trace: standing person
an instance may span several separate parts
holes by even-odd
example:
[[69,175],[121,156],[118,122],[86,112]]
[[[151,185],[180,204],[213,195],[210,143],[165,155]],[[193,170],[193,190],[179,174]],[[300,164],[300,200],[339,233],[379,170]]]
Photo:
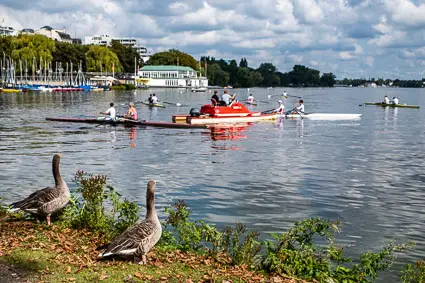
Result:
[[385,95],[383,103],[386,104],[390,104],[390,101],[387,95]]
[[124,117],[128,119],[137,120],[138,118],[137,110],[136,109],[133,102],[130,102],[129,104],[129,108],[127,114],[124,115]]
[[152,94],[152,104],[157,104],[158,102],[158,97],[154,94],[156,93]]
[[111,102],[110,104],[110,108],[106,111],[101,113],[107,115],[111,116],[108,118],[111,120],[115,120],[116,118],[116,111],[114,107],[114,103]]
[[211,98],[212,105],[216,106],[217,105],[219,104],[220,99],[218,95],[218,91],[216,90],[214,90],[214,93],[212,97]]
[[279,103],[279,107],[272,111],[275,113],[280,114],[284,114],[284,105],[282,100],[279,100],[278,103]]
[[254,99],[253,94],[250,94],[248,98],[247,97],[247,102],[251,104],[255,103],[254,102]]
[[224,103],[221,103],[225,105],[223,106],[226,106],[230,104],[230,101],[232,97],[229,95],[227,90],[224,90],[224,94],[222,96],[222,102]]
[[399,99],[397,97],[393,97],[392,103],[395,104],[399,104]]

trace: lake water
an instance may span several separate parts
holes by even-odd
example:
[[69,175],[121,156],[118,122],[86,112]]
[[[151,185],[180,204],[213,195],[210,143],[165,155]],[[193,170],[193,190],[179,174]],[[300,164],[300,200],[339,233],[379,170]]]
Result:
[[[359,88],[305,89],[286,89],[289,95],[303,97],[307,111],[334,113],[362,113],[361,121],[300,121],[267,122],[224,129],[183,129],[129,128],[118,126],[65,123],[45,121],[45,117],[94,115],[108,108],[111,101],[115,102],[119,113],[126,112],[128,102],[145,100],[150,93],[156,93],[162,101],[181,103],[181,107],[169,105],[164,109],[136,105],[141,119],[170,122],[172,114],[189,112],[190,108],[209,102],[212,93],[192,93],[186,90],[156,89],[122,92],[114,91],[102,93],[50,93],[0,94],[0,195],[7,204],[22,198],[36,189],[52,184],[51,159],[54,153],[62,152],[61,171],[70,188],[76,188],[70,179],[79,168],[91,173],[107,175],[112,186],[126,197],[144,206],[146,184],[149,179],[157,180],[156,198],[161,217],[164,217],[163,209],[179,199],[185,200],[193,212],[193,217],[216,223],[219,227],[237,222],[245,223],[250,228],[259,230],[266,239],[269,232],[284,232],[297,220],[318,216],[334,220],[340,218],[344,223],[339,242],[351,246],[345,250],[351,256],[357,256],[367,250],[378,251],[393,239],[402,242],[413,240],[417,242],[416,250],[398,259],[401,264],[425,257],[424,225],[425,139],[425,112],[421,109],[386,109],[374,106],[358,106],[366,101],[381,101],[384,95],[400,97],[400,102],[425,106],[424,89]],[[283,89],[250,89],[256,99],[265,101],[253,109],[265,110],[277,107],[278,95]],[[234,89],[240,99],[247,97],[247,89]],[[399,273],[393,272],[383,277],[395,282]],[[287,109],[297,102],[297,98],[289,97],[286,104]]]

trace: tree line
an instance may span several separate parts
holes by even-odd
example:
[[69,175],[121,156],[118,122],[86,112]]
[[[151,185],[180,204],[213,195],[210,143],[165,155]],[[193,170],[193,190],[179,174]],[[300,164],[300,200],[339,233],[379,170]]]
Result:
[[16,37],[6,36],[0,36],[0,55],[2,60],[5,58],[14,60],[17,70],[19,70],[20,62],[26,62],[22,64],[30,73],[32,68],[39,69],[44,68],[45,64],[54,62],[63,63],[62,68],[67,64],[73,64],[75,71],[81,63],[82,71],[91,72],[134,72],[134,60],[140,61],[140,56],[138,52],[131,47],[125,46],[117,41],[112,41],[111,46],[84,45],[80,45],[55,41],[42,35],[20,35]]
[[424,78],[420,80],[404,80],[396,79],[394,80],[378,78],[378,79],[373,78],[367,79],[363,78],[359,79],[351,79],[345,78],[342,80],[337,81],[338,86],[339,85],[348,86],[358,87],[356,86],[365,86],[373,84],[373,83],[379,86],[401,87],[406,88],[420,88],[424,87],[425,79],[425,78]]

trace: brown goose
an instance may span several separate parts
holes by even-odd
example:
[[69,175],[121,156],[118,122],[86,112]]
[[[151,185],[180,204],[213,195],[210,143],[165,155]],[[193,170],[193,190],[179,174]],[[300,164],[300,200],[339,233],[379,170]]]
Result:
[[147,187],[146,201],[147,207],[147,211],[145,220],[139,222],[125,231],[114,240],[106,249],[103,253],[99,254],[99,258],[102,258],[113,255],[129,256],[133,256],[135,261],[141,264],[146,264],[146,256],[149,251],[160,239],[162,232],[162,228],[155,210],[154,200],[155,180],[149,180]]
[[37,191],[29,195],[28,197],[21,201],[13,203],[11,205],[12,210],[22,210],[34,214],[45,216],[49,226],[51,223],[50,218],[51,214],[61,209],[66,206],[69,201],[70,197],[70,193],[69,189],[67,185],[61,176],[59,171],[59,167],[61,155],[59,154],[55,154],[52,161],[52,168],[53,174],[55,181],[55,187],[47,187],[43,189]]

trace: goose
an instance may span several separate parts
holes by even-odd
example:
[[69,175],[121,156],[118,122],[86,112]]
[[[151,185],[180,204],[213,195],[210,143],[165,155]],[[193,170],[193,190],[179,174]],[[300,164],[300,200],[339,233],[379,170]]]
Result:
[[61,209],[67,205],[70,199],[70,193],[69,189],[67,185],[61,176],[59,170],[59,166],[60,162],[61,154],[54,154],[52,161],[52,170],[55,182],[55,187],[47,187],[36,191],[23,200],[16,202],[11,204],[12,211],[22,210],[30,213],[39,215],[46,216],[47,224],[51,225],[50,218],[51,214]]
[[133,256],[135,262],[139,264],[146,264],[146,256],[150,249],[158,242],[161,237],[162,231],[162,227],[155,210],[154,199],[154,194],[156,182],[153,180],[149,180],[147,187],[146,200],[147,210],[145,219],[136,223],[134,226],[130,227],[110,243],[104,252],[100,253],[98,257],[101,258],[107,257],[112,255],[127,256]]

